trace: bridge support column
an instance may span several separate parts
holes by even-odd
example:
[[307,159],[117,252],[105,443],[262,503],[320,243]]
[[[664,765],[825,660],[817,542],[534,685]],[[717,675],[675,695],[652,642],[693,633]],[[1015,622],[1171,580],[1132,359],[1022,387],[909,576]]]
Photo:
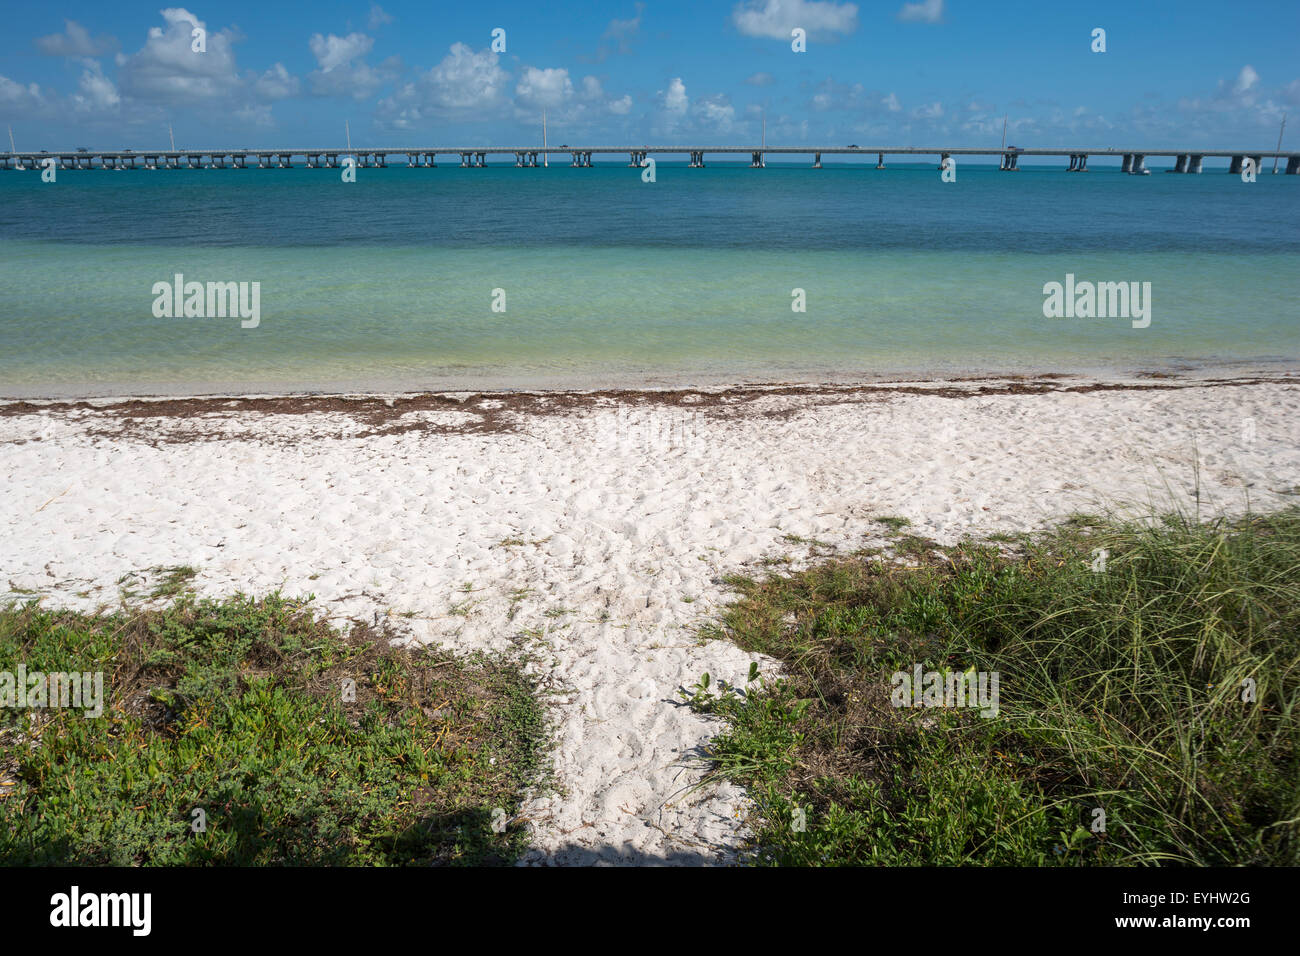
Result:
[[940,163],[937,168],[940,170],[945,170],[947,161],[949,159],[951,154],[947,153],[941,153]]
[[1256,174],[1258,175],[1262,173],[1262,164],[1263,160],[1262,156],[1253,156],[1254,164],[1254,169]]
[[1075,170],[1082,172],[1087,171],[1087,164],[1088,154],[1078,154],[1078,163]]
[[630,160],[629,167],[640,167],[643,163],[646,157],[646,153],[639,151],[632,151],[630,154]]
[[1172,172],[1183,174],[1187,173],[1189,164],[1190,156],[1187,154],[1181,154],[1176,157],[1175,166]]
[[1004,152],[1002,158],[1002,164],[999,168],[1003,171],[1018,171],[1018,154],[1013,152]]
[[436,153],[430,152],[426,154],[426,165],[430,168],[436,168]]
[[486,153],[482,152],[476,153],[477,167],[482,168],[486,168]]
[[1133,174],[1138,175],[1142,174],[1145,170],[1144,162],[1145,154],[1134,154],[1132,167],[1130,171]]
[[821,152],[819,152],[814,154],[814,158],[813,167],[818,169],[822,168]]
[[1186,171],[1188,174],[1200,174],[1202,171],[1203,156],[1196,154],[1190,154]]
[[1296,175],[1300,174],[1300,154],[1288,157],[1285,174],[1290,175]]
[[1239,174],[1242,170],[1244,157],[1239,155],[1231,158],[1229,170],[1229,174]]
[[1132,171],[1133,161],[1133,154],[1124,154],[1122,159],[1121,172],[1124,173],[1129,173]]
[[760,151],[756,151],[752,153],[751,168],[765,168],[765,163],[763,153]]
[[878,163],[875,169],[885,169],[884,153],[878,153]]

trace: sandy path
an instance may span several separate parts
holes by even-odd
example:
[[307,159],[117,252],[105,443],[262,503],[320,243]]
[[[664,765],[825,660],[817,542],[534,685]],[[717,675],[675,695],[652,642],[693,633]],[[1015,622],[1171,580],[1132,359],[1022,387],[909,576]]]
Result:
[[728,859],[743,836],[744,795],[732,787],[683,794],[699,774],[689,762],[717,728],[678,704],[677,691],[707,671],[716,679],[743,681],[751,657],[723,642],[699,644],[693,630],[726,596],[719,577],[771,557],[807,555],[789,535],[847,548],[879,540],[878,516],[903,516],[936,540],[1027,529],[1103,503],[1188,500],[1198,456],[1203,510],[1241,510],[1247,498],[1259,509],[1300,500],[1300,385],[1283,382],[1207,386],[1068,391],[1064,382],[1032,395],[969,384],[978,394],[953,398],[951,389],[756,393],[743,402],[689,395],[668,403],[625,396],[516,405],[490,395],[362,418],[342,404],[287,413],[210,401],[190,403],[186,413],[149,417],[109,407],[0,407],[0,593],[40,592],[52,604],[88,609],[117,600],[121,576],[159,566],[194,564],[203,593],[313,593],[334,617],[390,614],[415,638],[459,648],[531,649],[554,697],[558,794],[542,795],[527,806],[536,847],[528,862],[693,862]]

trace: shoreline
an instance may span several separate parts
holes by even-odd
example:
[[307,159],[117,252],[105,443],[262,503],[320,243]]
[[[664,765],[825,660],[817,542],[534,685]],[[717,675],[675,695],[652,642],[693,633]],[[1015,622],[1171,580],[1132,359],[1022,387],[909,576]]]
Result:
[[325,409],[327,403],[384,403],[386,407],[429,400],[446,400],[459,404],[478,396],[513,404],[558,402],[569,408],[585,402],[652,399],[672,405],[687,402],[714,404],[771,394],[818,396],[865,394],[942,394],[948,397],[998,393],[1015,394],[1299,383],[1300,364],[1288,362],[1283,370],[1244,366],[1234,371],[1205,368],[1180,368],[1175,371],[1150,370],[1108,374],[1095,372],[977,373],[936,376],[898,376],[816,381],[782,380],[691,384],[627,385],[594,385],[587,387],[421,388],[368,390],[266,389],[178,393],[147,391],[103,394],[31,395],[19,393],[0,394],[0,417],[27,413],[26,409],[138,412],[143,405],[176,417],[199,413],[212,403],[258,405],[262,411],[300,412]]
[[250,398],[392,397],[470,394],[573,394],[596,393],[713,392],[740,389],[793,388],[813,390],[977,382],[1032,382],[1061,380],[1110,383],[1258,379],[1271,381],[1300,376],[1300,358],[1269,357],[1252,360],[1198,360],[1169,358],[1162,364],[1129,367],[1085,366],[1066,371],[1051,366],[1035,369],[957,368],[903,369],[875,373],[822,371],[768,376],[713,374],[658,376],[651,375],[584,380],[538,378],[502,384],[510,376],[484,376],[481,384],[471,377],[431,384],[398,382],[371,386],[329,383],[284,386],[253,382],[208,391],[202,386],[152,384],[89,386],[59,386],[49,389],[0,385],[0,405],[18,402],[53,403]]

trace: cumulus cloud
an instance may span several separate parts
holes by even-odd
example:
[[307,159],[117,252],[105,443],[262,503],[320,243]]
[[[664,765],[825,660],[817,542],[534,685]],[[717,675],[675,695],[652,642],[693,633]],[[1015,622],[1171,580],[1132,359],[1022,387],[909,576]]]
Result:
[[573,84],[566,69],[558,68],[539,69],[534,67],[525,67],[515,88],[516,103],[526,109],[552,108],[560,105],[573,96]]
[[456,43],[451,47],[448,55],[426,75],[434,104],[445,109],[467,109],[490,108],[499,101],[509,79],[509,74],[499,65],[498,56],[489,49],[476,52],[466,44]]
[[300,87],[299,80],[295,77],[290,75],[282,63],[277,62],[254,81],[253,90],[261,98],[268,100],[279,99],[297,95]]
[[716,94],[699,99],[691,112],[696,121],[697,128],[721,134],[729,133],[735,126],[735,110],[724,94]]
[[38,49],[45,55],[68,57],[98,57],[117,49],[117,40],[110,36],[102,36],[92,39],[89,31],[77,22],[65,19],[65,31],[61,34],[54,34],[38,38],[35,42]]
[[1233,92],[1238,95],[1243,94],[1255,87],[1259,80],[1259,75],[1250,64],[1248,64],[1242,67],[1237,79],[1233,85]]
[[855,4],[830,2],[826,0],[747,0],[733,8],[732,20],[739,33],[748,36],[790,40],[792,30],[797,27],[804,29],[809,36],[827,36],[835,34],[849,34],[856,30],[858,8]]
[[375,69],[361,59],[373,49],[374,39],[362,33],[352,33],[342,37],[333,34],[325,35],[317,33],[310,37],[309,46],[318,63],[318,69],[309,74],[312,92],[322,96],[348,95],[356,99],[363,99],[371,95],[380,87],[397,79],[400,72],[400,58],[390,57]]
[[373,38],[359,33],[352,33],[343,38],[332,34],[327,36],[317,33],[310,38],[309,46],[317,61],[320,71],[327,73],[340,66],[344,66],[357,57],[366,55],[373,47]]
[[32,83],[25,86],[0,74],[0,105],[18,111],[22,111],[46,105],[47,99],[38,84]]
[[371,4],[368,19],[368,29],[372,30],[377,30],[381,27],[394,22],[394,18],[380,7],[378,4]]
[[684,114],[688,108],[689,102],[684,81],[679,77],[671,79],[667,91],[660,91],[661,104],[664,111],[671,114]]
[[233,48],[237,36],[230,30],[206,31],[206,52],[200,53],[192,51],[192,31],[196,28],[207,29],[204,22],[183,8],[169,8],[160,11],[166,26],[150,28],[144,47],[132,55],[119,58],[119,84],[124,94],[143,101],[190,102],[207,100],[230,94],[240,86]]
[[434,67],[417,75],[378,103],[376,118],[381,125],[396,129],[412,129],[428,123],[433,119],[472,114],[484,118],[496,117],[508,103],[506,92],[511,75],[500,65],[499,56],[488,49],[477,51],[459,41],[451,46],[447,55]]
[[117,109],[121,102],[121,97],[114,83],[103,74],[102,68],[98,61],[87,59],[79,82],[78,91],[72,98],[75,108],[80,112],[102,112]]
[[906,2],[897,14],[897,19],[904,22],[913,22],[936,23],[941,22],[944,14],[944,0],[920,0],[920,2]]

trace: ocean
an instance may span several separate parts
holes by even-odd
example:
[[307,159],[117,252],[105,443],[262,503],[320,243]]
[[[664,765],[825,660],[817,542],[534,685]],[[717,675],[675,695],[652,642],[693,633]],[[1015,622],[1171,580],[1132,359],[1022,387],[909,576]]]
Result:
[[[339,170],[60,171],[51,185],[34,172],[0,172],[0,396],[632,386],[771,381],[834,381],[977,374],[1091,373],[1289,367],[1300,357],[1300,178],[1264,173],[1249,185],[1218,167],[1196,175],[1128,176],[1105,166],[1077,175],[1056,164],[1004,173],[991,166],[960,165],[956,183],[942,183],[936,164],[846,165],[771,164],[764,170],[713,162],[703,170],[660,161],[652,184],[624,161],[592,168],[459,167],[358,169],[356,183],[342,183]],[[180,274],[186,282],[258,282],[257,327],[245,328],[239,317],[158,316],[154,288]],[[1147,317],[1046,317],[1044,285],[1122,282],[1149,290]]]

